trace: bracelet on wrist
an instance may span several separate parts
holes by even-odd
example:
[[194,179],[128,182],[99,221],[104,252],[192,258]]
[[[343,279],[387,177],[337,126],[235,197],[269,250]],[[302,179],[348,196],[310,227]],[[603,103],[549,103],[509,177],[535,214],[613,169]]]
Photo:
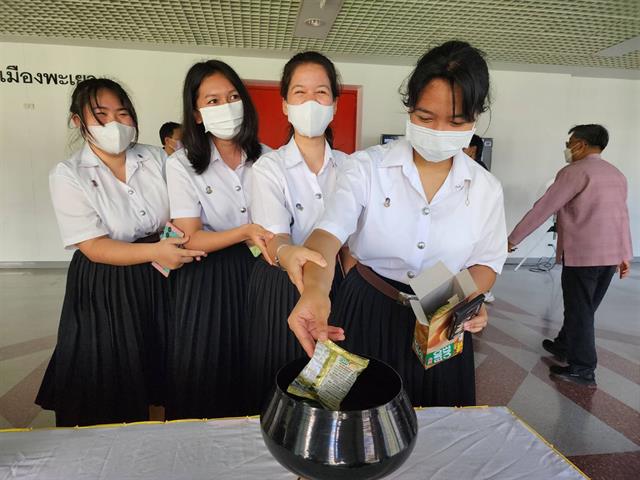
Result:
[[291,246],[291,245],[287,243],[283,243],[278,246],[275,253],[274,261],[277,266],[282,269],[282,267],[280,263],[280,251],[285,247]]

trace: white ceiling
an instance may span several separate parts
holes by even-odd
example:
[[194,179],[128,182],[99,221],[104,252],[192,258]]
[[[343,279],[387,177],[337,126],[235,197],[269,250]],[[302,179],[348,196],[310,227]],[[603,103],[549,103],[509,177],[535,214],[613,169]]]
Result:
[[486,52],[491,62],[520,64],[640,70],[640,50],[609,57],[597,53],[640,35],[640,0],[470,0],[466,1],[422,0],[344,0],[332,28],[324,39],[298,38],[293,36],[301,1],[259,0],[0,0],[0,38],[42,41],[49,39],[64,40],[78,44],[112,43],[150,46],[159,45],[182,49],[209,47],[255,52],[284,53],[306,49],[316,49],[331,55],[346,55],[358,61],[376,58],[388,58],[397,63],[411,63],[428,48],[452,38],[467,40]]

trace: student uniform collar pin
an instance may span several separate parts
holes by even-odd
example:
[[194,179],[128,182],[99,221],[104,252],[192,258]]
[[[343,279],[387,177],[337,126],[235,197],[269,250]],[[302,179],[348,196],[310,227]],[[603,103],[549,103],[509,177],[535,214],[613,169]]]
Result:
[[470,185],[470,180],[466,179],[464,183],[466,194],[465,205],[468,206],[470,205],[469,195]]

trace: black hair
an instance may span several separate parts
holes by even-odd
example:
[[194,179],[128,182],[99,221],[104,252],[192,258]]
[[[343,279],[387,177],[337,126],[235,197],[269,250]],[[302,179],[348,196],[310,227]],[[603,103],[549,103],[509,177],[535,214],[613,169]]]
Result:
[[[315,51],[306,51],[295,54],[285,65],[282,74],[280,84],[280,93],[282,98],[286,100],[291,81],[295,70],[300,66],[306,64],[316,64],[322,67],[325,71],[329,80],[331,90],[334,100],[340,96],[341,90],[341,85],[339,75],[332,61],[324,55]],[[331,147],[334,139],[332,129],[329,126],[325,131],[325,137]],[[289,138],[293,137],[294,131],[293,125],[289,130]]]
[[484,142],[482,138],[476,134],[474,134],[471,139],[469,147],[474,146],[476,147],[476,153],[475,160],[481,160],[482,158],[482,154],[484,146]]
[[137,114],[129,96],[122,86],[113,80],[105,78],[92,78],[81,81],[77,84],[72,94],[70,109],[70,119],[76,115],[80,118],[80,132],[85,139],[91,135],[88,129],[83,107],[88,106],[92,116],[101,125],[105,124],[94,114],[94,109],[99,107],[97,97],[100,90],[107,89],[117,96],[123,106],[132,118],[135,130],[135,136],[132,143],[137,142],[139,132]]
[[219,60],[210,60],[194,64],[189,70],[184,81],[183,96],[183,142],[189,161],[197,174],[201,174],[209,167],[211,152],[211,148],[209,139],[203,124],[197,124],[193,114],[197,109],[196,103],[200,86],[205,78],[217,73],[222,74],[234,87],[238,93],[243,104],[244,115],[242,123],[239,131],[233,140],[246,154],[247,161],[255,161],[261,154],[262,148],[258,138],[258,117],[253,103],[246,87],[238,75],[231,66]]
[[571,128],[568,133],[573,135],[576,139],[584,140],[588,145],[600,148],[600,150],[604,150],[608,144],[609,140],[609,135],[607,129],[601,125],[597,124],[586,124],[584,125],[577,125]]
[[159,131],[160,140],[162,145],[165,146],[165,139],[172,136],[174,132],[177,128],[180,128],[180,124],[175,122],[169,121],[171,122],[165,122],[161,127]]
[[[433,80],[439,78],[449,82],[451,86],[452,94],[453,115],[461,114],[467,122],[474,122],[478,115],[488,110],[489,96],[489,73],[483,52],[462,41],[449,41],[426,52],[417,63],[407,82],[401,89],[404,104],[410,112],[414,110],[424,88]],[[462,93],[462,112],[455,112],[455,86],[459,87]]]

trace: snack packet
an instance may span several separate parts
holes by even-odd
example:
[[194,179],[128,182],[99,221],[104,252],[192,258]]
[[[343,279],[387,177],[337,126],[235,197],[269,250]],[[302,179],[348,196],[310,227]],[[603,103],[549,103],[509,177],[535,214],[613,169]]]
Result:
[[341,402],[345,398],[361,372],[368,366],[369,360],[346,351],[328,339],[324,342],[317,342],[313,357],[292,383],[288,386],[287,392],[297,396],[317,401],[324,407],[331,410],[339,410]]
[[[180,229],[174,225],[169,221],[167,221],[160,235],[160,239],[163,240],[169,238],[180,238],[184,237],[184,233]],[[171,271],[170,269],[161,265],[154,261],[152,264],[153,267],[166,277],[168,277]],[[180,246],[181,249],[185,247]]]

